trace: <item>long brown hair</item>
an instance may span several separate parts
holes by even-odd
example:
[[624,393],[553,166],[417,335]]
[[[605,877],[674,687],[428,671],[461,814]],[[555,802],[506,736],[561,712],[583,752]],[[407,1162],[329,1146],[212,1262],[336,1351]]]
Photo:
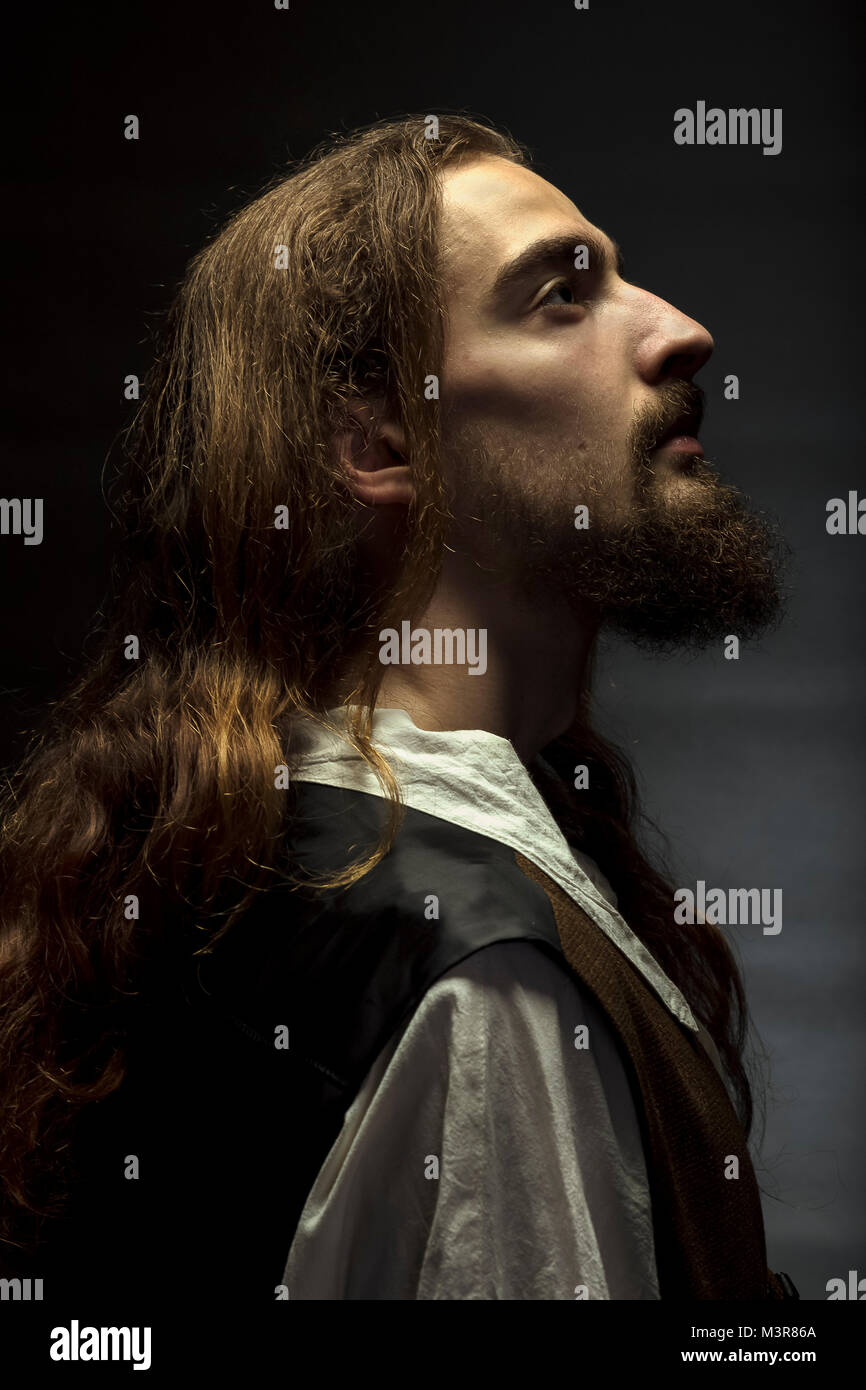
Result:
[[[529,154],[510,136],[463,115],[442,115],[437,130],[421,115],[331,137],[240,211],[191,261],[165,323],[139,411],[123,439],[122,464],[108,496],[118,537],[110,606],[87,640],[83,673],[48,714],[4,792],[0,860],[4,884],[0,933],[0,1179],[0,1237],[23,1246],[65,1202],[74,1121],[85,1106],[116,1091],[124,1076],[124,1001],[136,993],[145,959],[176,948],[179,923],[195,925],[192,949],[210,950],[273,879],[276,847],[285,828],[286,797],[278,770],[292,765],[292,731],[299,718],[324,722],[340,673],[357,672],[348,739],[377,772],[390,806],[380,845],[321,886],[347,886],[376,865],[392,844],[403,816],[398,784],[369,737],[380,680],[377,632],[423,611],[438,577],[448,519],[438,458],[439,416],[423,385],[442,359],[445,320],[438,242],[441,170],[461,159],[489,153],[527,164]],[[570,837],[596,858],[619,894],[623,914],[685,993],[719,1045],[748,1129],[752,1096],[742,1058],[746,1020],[738,969],[718,929],[682,929],[673,924],[671,888],[642,855],[632,833],[634,790],[629,769],[590,727],[587,711],[546,754],[563,775],[545,794]],[[404,426],[416,491],[392,582],[375,588],[358,581],[358,506],[334,457],[332,441],[357,396],[383,404]],[[579,803],[569,792],[575,748],[591,767],[592,797]]]

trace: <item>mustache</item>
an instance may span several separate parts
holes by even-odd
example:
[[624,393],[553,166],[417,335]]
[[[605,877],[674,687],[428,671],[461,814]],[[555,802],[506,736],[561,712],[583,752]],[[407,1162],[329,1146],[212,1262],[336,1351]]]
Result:
[[630,435],[631,446],[636,455],[646,458],[665,438],[677,434],[698,435],[705,412],[706,399],[704,391],[689,381],[678,380],[659,386],[654,398],[636,409]]

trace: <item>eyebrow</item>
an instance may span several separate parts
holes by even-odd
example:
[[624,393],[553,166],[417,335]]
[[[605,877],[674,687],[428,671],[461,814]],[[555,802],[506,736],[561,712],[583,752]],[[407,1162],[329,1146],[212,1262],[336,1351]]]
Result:
[[500,268],[493,283],[489,297],[491,305],[500,302],[518,285],[532,275],[546,269],[566,264],[573,269],[576,246],[584,245],[588,248],[590,269],[615,268],[617,274],[623,277],[624,269],[623,253],[617,243],[610,238],[607,242],[584,230],[568,235],[559,234],[543,238],[530,244],[513,259]]

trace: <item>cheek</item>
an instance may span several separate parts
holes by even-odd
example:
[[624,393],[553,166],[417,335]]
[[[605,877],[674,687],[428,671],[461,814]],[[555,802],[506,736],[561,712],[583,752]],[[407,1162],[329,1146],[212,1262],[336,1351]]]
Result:
[[578,431],[578,447],[600,438],[612,439],[617,430],[617,414],[621,415],[608,376],[596,360],[576,362],[573,355],[522,342],[519,347],[483,339],[473,346],[462,345],[448,354],[440,392],[444,417],[459,423],[488,420],[522,433],[530,431],[562,439],[564,432]]

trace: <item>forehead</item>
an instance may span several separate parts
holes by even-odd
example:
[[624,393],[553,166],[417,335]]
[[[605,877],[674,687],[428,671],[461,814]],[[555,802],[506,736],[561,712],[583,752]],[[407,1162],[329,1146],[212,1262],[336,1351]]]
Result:
[[494,281],[498,270],[537,240],[561,234],[579,241],[582,232],[610,244],[602,231],[591,223],[562,191],[527,168],[496,156],[485,156],[443,171],[442,251],[446,290],[462,295],[470,293],[475,300],[481,299]]

